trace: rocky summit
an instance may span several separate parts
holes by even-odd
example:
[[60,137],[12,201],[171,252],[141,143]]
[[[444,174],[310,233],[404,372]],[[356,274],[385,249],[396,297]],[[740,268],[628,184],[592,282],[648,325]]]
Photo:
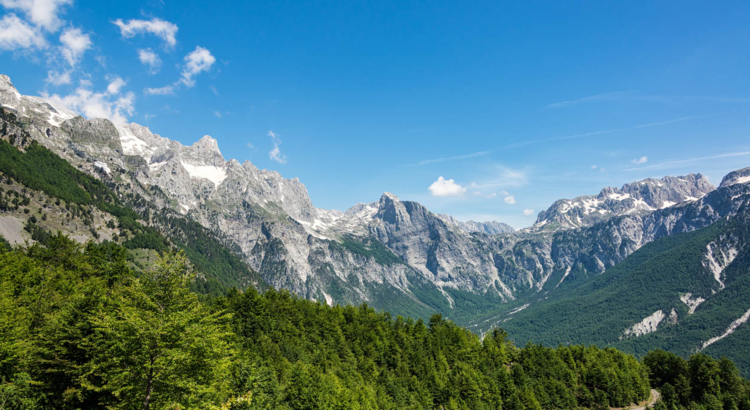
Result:
[[[499,222],[461,222],[450,216],[433,213],[417,202],[404,201],[387,192],[378,201],[354,205],[344,212],[314,207],[303,184],[297,178],[287,179],[277,172],[258,168],[248,161],[225,160],[215,139],[207,135],[189,147],[161,136],[135,123],[116,124],[104,119],[84,119],[54,101],[20,94],[5,75],[0,80],[0,104],[20,117],[31,137],[83,170],[126,191],[138,193],[159,208],[173,210],[226,238],[238,251],[242,259],[273,287],[288,289],[306,298],[320,300],[330,304],[367,302],[384,308],[395,298],[417,309],[438,310],[457,318],[470,311],[526,297],[560,285],[606,271],[649,242],[666,235],[698,229],[735,213],[747,196],[729,196],[733,185],[749,183],[747,169],[728,175],[718,191],[700,174],[639,181],[616,188],[605,188],[597,195],[558,200],[538,217],[533,227],[519,231]],[[481,297],[481,302],[471,301],[473,297]]]

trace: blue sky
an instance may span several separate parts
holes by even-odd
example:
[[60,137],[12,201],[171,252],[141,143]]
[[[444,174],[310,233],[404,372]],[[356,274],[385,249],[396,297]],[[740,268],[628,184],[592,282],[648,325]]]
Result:
[[750,165],[750,52],[750,4],[746,2],[475,2],[329,2],[277,1],[273,2],[0,0],[0,72],[9,75],[21,93],[56,97],[86,114],[147,125],[155,132],[188,145],[207,134],[216,138],[225,157],[238,159],[303,180],[316,207],[340,209],[378,199],[384,190],[422,203],[435,212],[450,213],[462,219],[499,220],[520,228],[532,224],[536,214],[559,198],[596,193],[603,187],[646,178],[702,172],[716,185],[727,171]]

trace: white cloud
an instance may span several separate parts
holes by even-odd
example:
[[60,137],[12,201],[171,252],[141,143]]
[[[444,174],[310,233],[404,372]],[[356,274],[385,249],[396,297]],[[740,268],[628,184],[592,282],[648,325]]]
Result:
[[593,170],[597,169],[597,165],[593,165],[589,168]]
[[147,88],[143,91],[149,95],[170,95],[174,93],[174,86],[172,85],[168,85],[163,87],[157,88]]
[[0,0],[1,5],[8,9],[14,9],[21,10],[32,23],[39,27],[51,32],[54,32],[62,23],[59,16],[61,6],[72,4],[73,0]]
[[71,76],[69,71],[62,72],[52,71],[48,71],[48,76],[45,82],[52,84],[56,86],[67,84],[71,84],[72,80],[71,81]]
[[195,50],[185,56],[185,65],[183,69],[181,83],[189,87],[195,86],[193,77],[204,71],[208,71],[215,62],[216,60],[209,50],[199,46],[197,46]]
[[155,117],[157,115],[153,114],[151,114],[145,113],[147,114],[143,114],[145,115],[143,116],[145,120],[148,120]]
[[62,44],[60,48],[61,53],[67,62],[72,66],[76,64],[86,50],[90,49],[92,44],[88,34],[83,34],[81,30],[77,28],[66,28],[60,37],[60,41]]
[[534,210],[532,209],[524,209],[523,211],[523,215],[528,216],[530,216],[534,214]]
[[141,20],[131,19],[124,23],[122,19],[118,19],[112,23],[116,25],[120,28],[121,35],[126,38],[131,38],[138,34],[142,34],[147,33],[152,34],[162,39],[168,46],[172,47],[176,45],[176,34],[178,30],[178,26],[170,22],[156,18],[149,20]]
[[512,196],[506,196],[504,199],[505,202],[509,204],[514,204],[516,203],[516,199]]
[[149,66],[149,74],[153,75],[157,73],[160,69],[162,62],[159,56],[154,52],[150,49],[137,49],[140,62],[145,65]]
[[249,142],[245,145],[249,148],[254,150],[255,149],[257,148],[250,142]]
[[0,19],[0,49],[9,51],[30,48],[44,48],[48,45],[40,31],[26,23],[14,14],[9,14]]
[[647,162],[648,160],[647,156],[642,156],[642,157],[635,159],[632,160],[632,163],[637,164],[643,164]]
[[487,199],[491,199],[496,197],[499,195],[495,192],[491,193],[486,196]]
[[217,97],[219,94],[219,93],[217,89],[213,86],[209,86],[209,88]]
[[214,114],[217,118],[221,119],[222,117],[222,113],[218,111],[214,111]]
[[440,176],[437,181],[433,182],[428,188],[433,196],[442,197],[461,196],[466,192],[466,188],[457,183],[452,179],[447,180],[442,176]]
[[269,131],[267,135],[272,138],[272,142],[273,146],[272,150],[269,152],[269,158],[272,160],[282,164],[286,164],[287,160],[286,155],[282,154],[280,150],[280,146],[281,142],[279,136],[272,131]]
[[181,78],[174,83],[160,88],[147,88],[143,91],[149,95],[164,95],[173,94],[179,86],[193,87],[195,83],[194,77],[202,72],[209,70],[216,61],[214,56],[207,49],[197,46],[195,50],[185,56],[184,60],[185,64],[181,73]]
[[110,83],[107,88],[107,93],[114,95],[119,93],[121,89],[126,83],[123,79],[118,76],[115,76]]
[[[108,91],[102,92],[95,92],[91,90],[89,84],[84,83],[76,89],[74,93],[63,97],[56,95],[49,95],[43,94],[42,96],[50,100],[53,105],[60,105],[66,108],[79,113],[88,118],[106,118],[117,124],[121,124],[127,122],[128,117],[135,113],[135,95],[131,92],[123,94],[119,94],[121,86],[112,86],[119,77],[109,84]],[[115,93],[110,93],[110,91],[118,91]]]

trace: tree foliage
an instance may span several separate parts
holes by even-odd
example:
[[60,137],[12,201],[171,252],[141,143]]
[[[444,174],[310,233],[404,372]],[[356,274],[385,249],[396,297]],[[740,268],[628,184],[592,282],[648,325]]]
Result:
[[503,330],[495,329],[481,338],[437,314],[425,322],[379,312],[367,306],[332,306],[304,300],[284,291],[232,290],[227,296],[205,301],[189,290],[195,273],[188,269],[185,255],[167,253],[155,267],[137,276],[127,265],[127,248],[111,243],[81,245],[58,233],[43,244],[14,249],[6,245],[0,248],[0,401],[3,409],[478,409],[556,409],[620,407],[647,399],[651,384],[663,392],[662,408],[749,409],[748,385],[731,362],[697,354],[688,361],[657,350],[642,361],[614,349],[578,346],[547,347],[531,344],[519,349]]

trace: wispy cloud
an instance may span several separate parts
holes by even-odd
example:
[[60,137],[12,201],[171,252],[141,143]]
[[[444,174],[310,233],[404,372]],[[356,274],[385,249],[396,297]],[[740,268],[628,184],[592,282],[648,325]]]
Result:
[[181,78],[176,81],[172,84],[157,88],[147,88],[143,91],[149,95],[169,95],[174,93],[180,86],[192,87],[196,84],[194,77],[203,72],[209,71],[217,59],[208,50],[198,45],[195,50],[187,54],[184,59],[184,65],[181,74]]
[[624,168],[623,171],[638,171],[643,170],[664,169],[678,167],[690,163],[723,158],[746,156],[750,156],[750,151],[743,152],[736,152],[720,154],[709,156],[665,161],[651,165],[639,167]]
[[481,151],[473,153],[470,154],[462,155],[446,157],[434,159],[423,160],[416,163],[405,165],[410,167],[417,166],[421,166],[436,163],[459,160],[474,158],[489,155],[491,151]]
[[611,101],[620,100],[626,97],[632,96],[632,92],[613,92],[609,93],[605,93],[596,95],[588,96],[576,99],[561,101],[553,103],[547,105],[547,108],[559,108],[566,107],[588,102],[601,101]]
[[646,156],[642,156],[642,157],[634,159],[631,162],[638,165],[646,163],[648,161],[648,157]]
[[532,209],[524,209],[523,211],[523,215],[526,216],[532,216],[534,214],[534,210]]
[[29,21],[38,27],[50,32],[54,32],[64,23],[60,18],[61,11],[62,7],[72,4],[74,0],[0,0],[0,5],[8,9],[13,9],[18,10],[24,13]]
[[114,77],[109,84],[106,90],[102,92],[94,92],[89,82],[82,82],[75,92],[63,97],[56,94],[50,95],[42,92],[42,96],[48,99],[54,104],[58,104],[73,111],[80,112],[88,118],[107,118],[117,124],[125,123],[129,117],[135,113],[135,96],[132,92],[120,93],[125,83],[120,77]]
[[562,140],[582,138],[600,135],[626,131],[656,127],[697,119],[705,117],[704,115],[698,115],[696,116],[687,116],[669,120],[657,122],[641,124],[629,127],[606,130],[602,130],[585,133],[550,138],[549,140]]
[[[472,186],[481,189],[504,187],[519,187],[528,184],[528,176],[525,171],[515,170],[502,166],[496,166],[496,172],[494,176],[483,182],[475,184]],[[501,190],[500,194],[507,196],[507,192]]]
[[698,115],[694,116],[687,116],[658,122],[639,124],[634,126],[602,130],[592,131],[584,133],[553,137],[541,139],[523,141],[510,144],[503,147],[505,149],[509,149],[518,148],[527,145],[546,142],[584,138],[615,133],[635,130],[662,126],[706,117],[706,115]]
[[72,80],[70,71],[59,72],[48,70],[48,76],[45,81],[47,83],[52,84],[57,86],[67,84],[71,84]]
[[66,28],[60,37],[61,46],[59,50],[69,65],[74,66],[80,59],[85,51],[91,48],[92,44],[89,34],[85,34],[78,28]]
[[28,24],[12,13],[5,16],[0,21],[0,50],[7,50],[11,51],[20,49],[39,48],[43,48],[47,47],[47,43],[41,30]]
[[281,164],[286,164],[287,160],[286,155],[282,154],[280,150],[281,141],[278,135],[272,131],[269,131],[267,135],[272,139],[273,148],[269,153],[269,158],[272,160],[277,162]]
[[178,30],[178,26],[170,22],[156,18],[149,20],[142,20],[132,19],[125,22],[121,19],[118,19],[112,23],[119,27],[121,35],[126,38],[131,38],[138,34],[143,34],[147,33],[152,34],[160,38],[170,47],[176,46],[176,34]]
[[742,97],[693,96],[657,95],[640,94],[631,91],[615,92],[599,94],[580,98],[556,102],[547,105],[546,108],[564,108],[586,103],[597,102],[632,101],[655,101],[668,103],[683,102],[702,102],[725,103],[750,103],[750,98]]
[[161,66],[162,62],[158,54],[154,52],[149,48],[145,49],[137,49],[139,59],[141,63],[149,67],[149,74],[153,75],[157,73]]

